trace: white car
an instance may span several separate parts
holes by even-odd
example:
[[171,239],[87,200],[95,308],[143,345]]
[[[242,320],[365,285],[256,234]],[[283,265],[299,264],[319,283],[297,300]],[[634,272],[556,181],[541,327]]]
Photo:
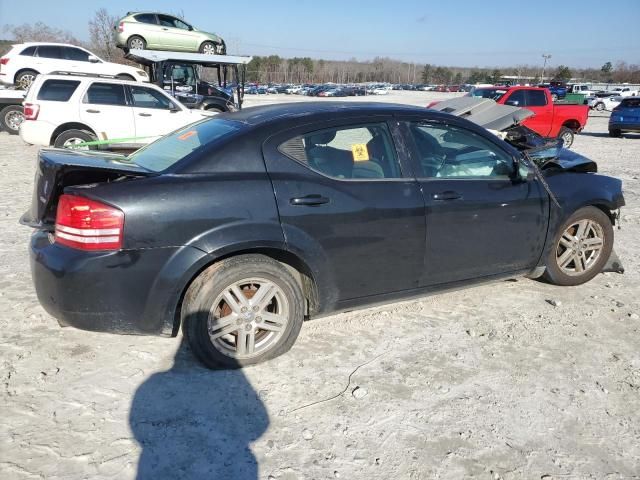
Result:
[[58,72],[86,73],[112,76],[127,80],[149,82],[148,74],[143,70],[135,67],[107,62],[99,58],[91,52],[83,48],[67,44],[36,42],[13,45],[11,50],[0,58],[0,83],[7,85],[15,85],[23,90],[28,88],[37,75]]
[[201,110],[190,110],[155,85],[114,79],[99,78],[94,76],[40,75],[35,79],[24,100],[24,119],[19,128],[20,137],[27,143],[40,146],[71,147],[80,143],[100,140],[109,146],[119,148],[137,148],[179,128],[216,114]]
[[627,87],[619,87],[612,89],[612,91],[617,93],[615,94],[622,97],[634,96],[638,95],[638,90]]
[[623,98],[622,96],[612,96],[608,97],[587,97],[587,103],[589,107],[598,111],[604,111],[602,110],[612,111],[615,107],[619,105]]

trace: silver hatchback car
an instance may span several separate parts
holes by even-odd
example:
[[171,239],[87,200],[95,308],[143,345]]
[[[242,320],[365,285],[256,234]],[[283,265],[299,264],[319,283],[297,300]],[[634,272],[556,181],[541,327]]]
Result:
[[128,50],[139,49],[197,52],[205,54],[226,54],[226,46],[224,40],[216,34],[201,31],[177,17],[161,13],[145,12],[129,12],[126,16],[120,19],[114,27],[115,33],[115,42],[117,47]]

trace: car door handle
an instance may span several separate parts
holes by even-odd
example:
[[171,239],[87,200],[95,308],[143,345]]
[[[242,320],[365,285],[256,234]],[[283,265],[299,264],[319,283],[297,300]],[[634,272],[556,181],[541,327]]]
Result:
[[290,199],[290,203],[295,206],[315,206],[324,204],[329,203],[330,199],[322,196],[318,194],[312,194],[302,197],[295,197]]
[[100,110],[91,109],[87,109],[86,112],[89,113],[100,113]]
[[137,115],[144,117],[149,117],[153,115],[149,113],[148,113],[140,113]]
[[454,200],[459,199],[463,196],[459,193],[454,191],[443,191],[445,192],[436,193],[431,196],[435,200]]

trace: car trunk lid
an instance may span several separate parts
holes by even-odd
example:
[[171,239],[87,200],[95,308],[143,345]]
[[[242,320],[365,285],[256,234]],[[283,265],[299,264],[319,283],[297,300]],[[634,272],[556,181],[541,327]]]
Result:
[[58,149],[42,149],[39,154],[38,164],[34,181],[34,190],[30,209],[20,218],[20,223],[34,228],[46,230],[53,230],[54,226],[58,199],[66,187],[118,181],[129,178],[149,176],[155,174],[129,161],[126,156],[99,152],[77,152]]

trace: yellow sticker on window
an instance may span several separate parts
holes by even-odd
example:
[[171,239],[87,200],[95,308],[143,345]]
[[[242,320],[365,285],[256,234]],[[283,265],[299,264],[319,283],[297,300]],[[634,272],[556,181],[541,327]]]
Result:
[[355,144],[351,146],[354,161],[369,161],[369,156],[367,146],[366,144]]

